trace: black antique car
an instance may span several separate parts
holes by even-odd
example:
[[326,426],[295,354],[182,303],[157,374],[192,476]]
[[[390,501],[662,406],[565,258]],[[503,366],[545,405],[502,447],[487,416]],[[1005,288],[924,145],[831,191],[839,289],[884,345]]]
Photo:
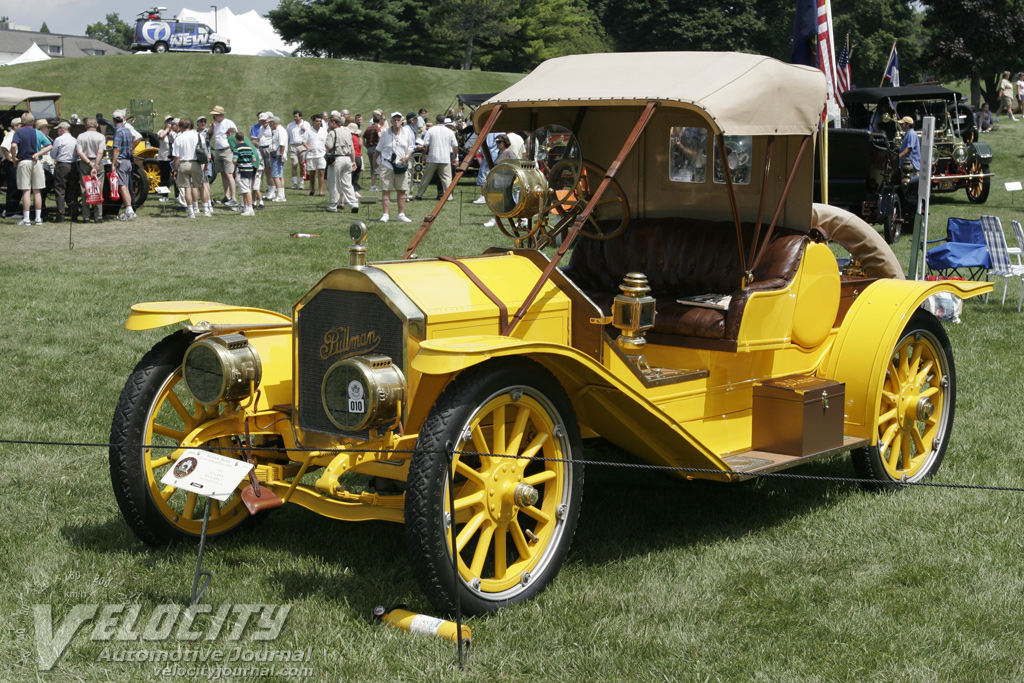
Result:
[[[897,242],[903,230],[903,223],[915,212],[916,182],[910,182],[910,174],[901,170],[897,157],[902,139],[902,132],[896,121],[905,116],[913,117],[915,130],[920,131],[924,117],[935,116],[931,193],[948,193],[964,189],[970,203],[985,203],[989,193],[991,176],[989,170],[992,154],[989,144],[978,141],[972,111],[957,92],[938,85],[919,85],[896,88],[865,88],[848,91],[843,96],[847,111],[843,127],[829,130],[829,181],[828,204],[849,210],[869,222],[883,225],[886,241],[892,244]],[[816,178],[816,192],[820,195],[820,182]]]

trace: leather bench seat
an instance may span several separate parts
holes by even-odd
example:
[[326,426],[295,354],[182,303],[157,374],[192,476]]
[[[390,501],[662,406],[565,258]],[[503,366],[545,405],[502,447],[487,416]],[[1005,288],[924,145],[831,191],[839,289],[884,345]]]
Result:
[[[645,273],[658,304],[653,333],[694,337],[711,340],[736,340],[744,307],[751,292],[784,288],[794,276],[808,240],[805,234],[776,229],[772,240],[746,289],[739,290],[742,278],[734,224],[730,222],[697,221],[672,218],[635,220],[623,235],[611,240],[601,241],[581,237],[577,242],[565,272],[607,315],[611,315],[611,304],[628,272]],[[733,294],[729,307],[725,311],[677,303],[677,298],[708,293]],[[754,225],[744,224],[744,243],[749,246]]]

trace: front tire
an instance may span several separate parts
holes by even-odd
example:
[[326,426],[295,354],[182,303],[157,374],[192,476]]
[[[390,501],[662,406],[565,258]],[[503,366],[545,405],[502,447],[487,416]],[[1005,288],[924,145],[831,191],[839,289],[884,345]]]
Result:
[[894,245],[898,243],[902,233],[903,218],[902,207],[902,199],[894,193],[891,199],[891,207],[886,215],[883,219],[884,237],[887,244]]
[[903,483],[920,481],[929,478],[939,469],[947,447],[955,410],[956,385],[955,368],[950,343],[940,323],[932,314],[919,309],[912,316],[895,347],[884,371],[882,394],[878,410],[877,444],[852,451],[853,465],[859,478],[877,480],[870,488],[896,489]]
[[[181,330],[163,339],[143,356],[127,381],[117,404],[111,428],[109,460],[113,490],[123,517],[139,539],[153,547],[162,547],[177,539],[196,539],[201,533],[204,504],[195,494],[161,484],[160,480],[180,454],[176,447],[199,447],[214,451],[219,446],[236,446],[230,435],[198,440],[193,436],[201,433],[200,426],[218,416],[216,408],[207,409],[193,402],[182,382],[181,365],[185,352],[195,337]],[[251,518],[240,497],[237,493],[223,503],[210,499],[212,506],[207,536],[218,536],[236,529]],[[239,451],[225,449],[221,454],[239,458]],[[149,446],[168,446],[159,449]]]
[[161,41],[156,43],[153,47],[153,52],[160,54],[166,53],[168,51],[168,47],[167,43]]
[[[568,551],[578,517],[584,478],[583,468],[570,462],[581,453],[582,442],[573,409],[558,382],[541,365],[522,359],[499,359],[464,371],[445,390],[432,409],[420,433],[410,467],[405,507],[407,546],[417,581],[433,606],[444,613],[453,613],[457,594],[463,612],[480,615],[534,597],[555,577]],[[453,576],[448,509],[448,451],[453,450],[459,579]],[[522,499],[536,492],[537,501],[529,505]]]
[[[991,177],[987,177],[969,181],[966,191],[967,197],[970,203],[975,204],[982,204],[986,202],[990,191]],[[980,173],[989,173],[989,165],[983,165],[977,161],[973,161],[969,168],[969,172],[973,174]]]

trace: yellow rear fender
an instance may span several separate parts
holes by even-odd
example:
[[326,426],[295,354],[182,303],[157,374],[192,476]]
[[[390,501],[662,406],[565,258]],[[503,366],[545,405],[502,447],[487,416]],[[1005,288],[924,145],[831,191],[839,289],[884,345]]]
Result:
[[993,289],[992,283],[984,282],[942,281],[933,282],[883,279],[871,284],[854,302],[845,317],[830,352],[823,361],[818,374],[845,383],[845,431],[847,435],[868,438],[873,445],[877,440],[878,411],[885,374],[895,346],[914,312],[930,296],[938,292],[950,292],[964,299],[988,293]]
[[279,325],[291,328],[291,317],[272,311],[231,305],[214,302],[196,301],[172,301],[168,302],[146,302],[133,305],[125,327],[130,330],[142,330],[153,329],[187,321],[194,326],[204,322],[213,325],[241,326],[256,325]]

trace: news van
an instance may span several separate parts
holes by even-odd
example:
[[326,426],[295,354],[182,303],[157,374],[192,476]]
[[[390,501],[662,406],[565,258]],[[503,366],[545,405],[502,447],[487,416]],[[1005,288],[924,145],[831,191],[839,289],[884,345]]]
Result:
[[131,47],[132,52],[149,51],[157,53],[165,53],[169,51],[200,51],[221,54],[231,52],[230,39],[213,31],[208,25],[192,21],[164,20],[159,13],[167,8],[160,7],[140,13],[137,18],[134,37]]

